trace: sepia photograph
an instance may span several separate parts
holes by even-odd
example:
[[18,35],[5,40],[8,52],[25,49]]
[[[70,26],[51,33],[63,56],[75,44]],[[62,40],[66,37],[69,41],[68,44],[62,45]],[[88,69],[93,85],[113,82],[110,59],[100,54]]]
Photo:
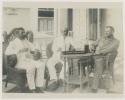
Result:
[[66,3],[54,2],[55,3],[47,2],[15,2],[9,2],[5,1],[7,2],[2,2],[2,31],[1,35],[2,39],[2,92],[5,96],[8,93],[22,93],[49,94],[68,94],[107,94],[105,95],[114,94],[118,94],[122,95],[124,92],[124,64],[123,57],[124,59],[123,26],[123,9],[122,2],[118,2],[102,3],[98,2],[94,3],[90,2],[79,2],[75,3],[71,2]]

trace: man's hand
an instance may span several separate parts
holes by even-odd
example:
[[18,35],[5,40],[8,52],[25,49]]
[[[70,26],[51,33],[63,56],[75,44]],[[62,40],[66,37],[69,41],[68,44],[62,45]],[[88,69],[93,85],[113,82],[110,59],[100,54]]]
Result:
[[95,54],[100,54],[99,50],[96,50]]
[[70,51],[75,51],[75,49],[71,44],[69,50]]
[[26,48],[19,50],[19,53],[27,52],[28,50],[28,48]]
[[63,50],[60,48],[59,47],[57,51],[60,52]]

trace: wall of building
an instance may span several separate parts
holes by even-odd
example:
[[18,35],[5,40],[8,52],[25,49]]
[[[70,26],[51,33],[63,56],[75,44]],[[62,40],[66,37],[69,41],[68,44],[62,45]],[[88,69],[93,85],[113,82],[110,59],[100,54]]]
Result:
[[30,17],[31,19],[30,14],[30,9],[28,9],[24,8],[26,9],[22,8],[18,9],[20,8],[16,9],[16,10],[15,14],[11,15],[13,14],[10,14],[14,12],[8,11],[8,9],[3,9],[3,30],[8,32],[9,33],[13,28],[18,27],[22,27],[26,29],[27,30],[31,29],[30,28]]
[[[21,8],[19,9],[18,7],[17,13],[19,14],[15,15],[7,15],[5,9],[3,9],[3,30],[5,30],[8,32],[10,32],[11,29],[15,27],[23,26],[26,30],[32,30],[34,33],[35,38],[36,42],[38,40],[39,42],[44,44],[48,43],[48,40],[52,40],[54,38],[48,37],[44,34],[40,33],[38,33],[37,20],[38,22],[38,15],[37,11],[40,6],[41,5],[37,6],[39,4],[30,5],[28,6],[24,4],[25,5],[20,5]],[[77,47],[82,47],[85,42],[87,34],[86,25],[87,18],[86,15],[86,8],[74,8],[73,11],[73,27],[74,41]],[[123,42],[122,21],[122,11],[119,7],[119,10],[116,6],[116,8],[107,8],[107,10],[105,12],[105,25],[110,25],[114,26],[115,30],[115,37],[116,37],[120,40],[120,44],[119,51],[122,58],[123,50]],[[65,28],[66,26],[67,28],[67,9],[65,8],[60,8],[60,10],[56,8],[55,15],[55,32],[53,33],[58,34]],[[11,5],[5,5],[5,7],[12,7],[10,6],[17,8],[17,5],[15,5],[9,4]],[[46,43],[43,43],[44,41],[45,40]],[[80,44],[82,45],[77,45]],[[19,7],[19,3],[18,5]]]
[[76,47],[79,48],[83,47],[83,46],[86,41],[86,9],[82,8],[84,9],[80,9],[76,8],[78,9],[73,9],[73,37]]
[[[120,43],[118,51],[118,56],[116,58],[114,65],[114,70],[115,68],[114,72],[116,76],[116,73],[118,77],[115,77],[116,82],[118,80],[119,80],[123,82],[124,74],[124,47],[123,42],[124,44],[123,37],[124,39],[123,34],[123,20],[122,9],[120,8],[114,9],[110,8],[111,9],[107,9],[105,12],[105,25],[110,25],[114,27],[115,31],[114,36],[118,39]],[[123,89],[122,87],[121,90]]]
[[118,9],[115,8],[111,9],[113,8],[109,8],[105,10],[105,25],[110,25],[114,27],[115,31],[114,36],[120,41],[120,45],[118,51],[119,49],[119,56],[122,57],[121,59],[123,59],[123,24],[122,25],[123,21],[122,10],[121,8],[116,8]]
[[67,13],[67,9],[60,9],[60,31],[63,31],[67,26],[67,15],[68,17]]

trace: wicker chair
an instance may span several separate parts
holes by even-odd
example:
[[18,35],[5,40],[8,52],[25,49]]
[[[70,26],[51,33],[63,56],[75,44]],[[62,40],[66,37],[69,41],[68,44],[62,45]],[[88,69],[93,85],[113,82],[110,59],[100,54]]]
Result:
[[7,77],[5,81],[6,81],[5,86],[6,88],[9,82],[12,83],[16,84],[16,85],[19,90],[19,92],[24,92],[25,88],[26,78],[26,71],[21,69],[18,69],[14,67],[16,63],[14,62],[12,62],[12,59],[10,56],[13,56],[14,59],[13,59],[15,62],[17,58],[16,59],[16,55],[10,55],[8,56],[5,57],[6,62],[5,60],[6,64],[6,67]]
[[114,65],[115,59],[118,53],[117,52],[116,50],[115,52],[109,53],[106,55],[94,55],[97,57],[103,57],[105,61],[106,65],[105,63],[106,67],[103,73],[101,78],[105,80],[106,80],[106,85],[105,83],[106,87],[105,88],[107,91],[107,93],[110,87],[110,82],[109,84],[111,78],[113,82],[115,85],[115,81],[114,70]]

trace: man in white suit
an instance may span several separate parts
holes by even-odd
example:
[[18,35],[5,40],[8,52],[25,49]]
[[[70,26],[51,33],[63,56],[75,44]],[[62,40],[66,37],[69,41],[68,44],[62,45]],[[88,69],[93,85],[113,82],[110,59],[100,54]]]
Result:
[[[52,47],[53,54],[51,58],[48,60],[47,65],[49,72],[50,76],[50,80],[57,80],[56,71],[55,66],[59,61],[63,66],[64,64],[64,62],[61,58],[61,53],[62,51],[66,51],[69,50],[70,46],[72,45],[73,46],[74,45],[71,36],[70,38],[68,33],[69,33],[68,29],[65,29],[63,33],[59,36],[54,39]],[[60,73],[60,79],[64,79],[64,67],[62,67],[62,69]]]
[[[44,78],[43,74],[44,76],[43,72],[45,65],[45,64],[39,61],[39,63],[33,60],[33,58],[29,58],[28,56],[30,49],[31,51],[32,45],[29,41],[25,39],[25,30],[22,28],[18,28],[17,38],[9,43],[9,44],[6,50],[5,54],[7,55],[11,55],[16,54],[17,58],[17,63],[15,67],[19,69],[25,69],[26,71],[27,82],[30,90],[32,91],[30,92],[34,92],[32,93],[36,92],[36,88],[40,88],[43,87],[43,76]],[[37,70],[36,77],[35,76],[35,70]]]

